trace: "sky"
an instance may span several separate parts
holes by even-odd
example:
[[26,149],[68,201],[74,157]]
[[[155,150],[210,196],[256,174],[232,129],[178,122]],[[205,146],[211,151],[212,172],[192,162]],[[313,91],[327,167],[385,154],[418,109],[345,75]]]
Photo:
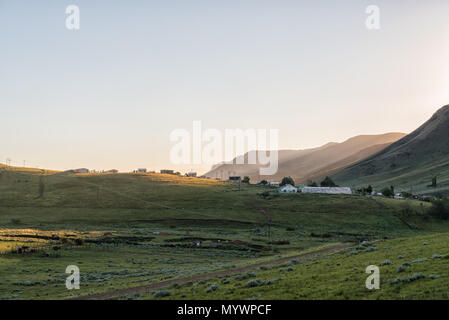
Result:
[[[143,167],[150,170],[169,169],[204,172],[210,165],[173,165],[168,156],[173,145],[168,138],[174,129],[192,130],[192,121],[201,121],[204,128],[224,129],[279,129],[279,149],[301,149],[319,146],[331,141],[341,142],[355,135],[394,132],[411,133],[449,100],[449,1],[445,0],[344,0],[340,1],[260,0],[229,0],[225,1],[193,0],[140,1],[42,0],[38,1],[0,0],[0,163],[9,157],[13,164],[60,170],[82,167],[98,170],[116,168],[124,172]],[[66,29],[66,7],[73,4],[80,8],[80,30]],[[380,30],[369,30],[365,24],[368,15],[365,11],[368,5],[377,5],[380,11]]]

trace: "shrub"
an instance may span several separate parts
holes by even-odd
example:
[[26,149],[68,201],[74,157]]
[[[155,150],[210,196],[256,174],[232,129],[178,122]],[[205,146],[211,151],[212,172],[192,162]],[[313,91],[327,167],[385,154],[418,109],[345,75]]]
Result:
[[402,283],[407,283],[415,281],[421,279],[426,278],[426,276],[424,274],[418,273],[410,277],[398,278],[394,279],[392,282],[393,284]]
[[381,266],[387,265],[391,265],[393,263],[389,260],[383,260],[385,261],[381,262]]
[[153,293],[153,297],[156,298],[167,297],[171,295],[171,292],[166,290],[160,290],[162,291],[158,291]]
[[208,293],[213,292],[219,289],[219,286],[215,284],[212,285],[206,289],[207,294]]
[[388,197],[394,197],[394,191],[390,188],[383,188],[381,192],[383,196]]
[[283,186],[289,184],[293,186],[295,185],[294,180],[290,177],[284,177],[281,182],[280,186]]
[[269,198],[270,196],[270,192],[266,191],[263,192],[258,194],[261,198]]
[[438,259],[442,258],[442,256],[438,254],[433,254],[432,259]]
[[400,273],[406,271],[406,268],[404,266],[400,266],[399,268],[398,266],[397,273]]
[[273,267],[266,266],[262,266],[258,269],[263,270],[271,270],[272,268]]
[[257,276],[257,274],[253,272],[247,272],[249,273],[237,275],[233,278],[236,280],[245,280],[251,278],[253,278]]
[[419,263],[426,262],[429,260],[426,258],[419,258],[421,259],[416,259],[411,262],[413,263]]
[[434,218],[446,220],[449,219],[449,199],[445,199],[443,200],[436,200],[432,201],[432,205],[429,209],[429,215],[433,216]]
[[260,286],[264,284],[262,281],[258,280],[252,280],[248,281],[245,285],[245,287],[249,287],[248,288]]

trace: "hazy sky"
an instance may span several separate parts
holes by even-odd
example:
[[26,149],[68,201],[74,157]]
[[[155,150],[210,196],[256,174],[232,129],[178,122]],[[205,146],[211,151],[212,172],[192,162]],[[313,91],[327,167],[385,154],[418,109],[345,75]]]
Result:
[[[205,170],[192,165],[177,168],[169,163],[170,131],[179,128],[191,129],[193,120],[201,120],[204,128],[253,128],[280,129],[280,148],[302,148],[318,146],[330,141],[342,141],[355,135],[391,132],[410,132],[424,122],[440,107],[449,103],[449,0],[302,1],[298,0],[237,0],[215,1],[206,0],[122,1],[89,0],[49,1],[0,0],[0,163],[8,157],[18,166],[25,159],[28,165],[59,169],[80,167],[128,170],[140,167],[156,170],[165,168]],[[65,9],[70,3],[80,7],[80,31],[69,31],[65,25]],[[381,30],[368,30],[365,25],[367,5],[377,5],[380,9]]]

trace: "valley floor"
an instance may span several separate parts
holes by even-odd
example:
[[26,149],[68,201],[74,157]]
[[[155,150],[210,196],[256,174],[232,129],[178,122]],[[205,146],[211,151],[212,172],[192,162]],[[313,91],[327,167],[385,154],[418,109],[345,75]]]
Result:
[[[238,186],[216,181],[154,174],[72,175],[49,172],[15,170],[0,172],[0,299],[63,299],[96,296],[102,298],[128,299],[388,299],[447,298],[448,278],[447,250],[449,223],[428,216],[428,203],[412,200],[400,200],[349,195],[276,194],[272,188],[247,185]],[[371,264],[379,265],[381,272],[381,290],[369,291],[365,289],[366,267]],[[76,265],[80,271],[80,290],[66,289],[66,267]],[[325,250],[350,247],[333,254]]]

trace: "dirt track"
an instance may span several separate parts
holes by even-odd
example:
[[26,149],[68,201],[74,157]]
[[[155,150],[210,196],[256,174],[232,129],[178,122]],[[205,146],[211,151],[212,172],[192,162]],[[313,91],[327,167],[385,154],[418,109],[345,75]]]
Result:
[[69,299],[72,300],[101,300],[127,295],[132,295],[137,293],[153,291],[153,290],[168,287],[174,284],[183,284],[192,281],[198,281],[218,277],[234,275],[264,266],[277,265],[285,263],[293,260],[309,258],[314,256],[339,251],[351,246],[347,244],[340,244],[334,246],[291,257],[282,258],[270,261],[263,262],[247,266],[229,270],[220,271],[204,274],[183,278],[175,279],[157,283],[109,292],[87,296],[82,296]]

